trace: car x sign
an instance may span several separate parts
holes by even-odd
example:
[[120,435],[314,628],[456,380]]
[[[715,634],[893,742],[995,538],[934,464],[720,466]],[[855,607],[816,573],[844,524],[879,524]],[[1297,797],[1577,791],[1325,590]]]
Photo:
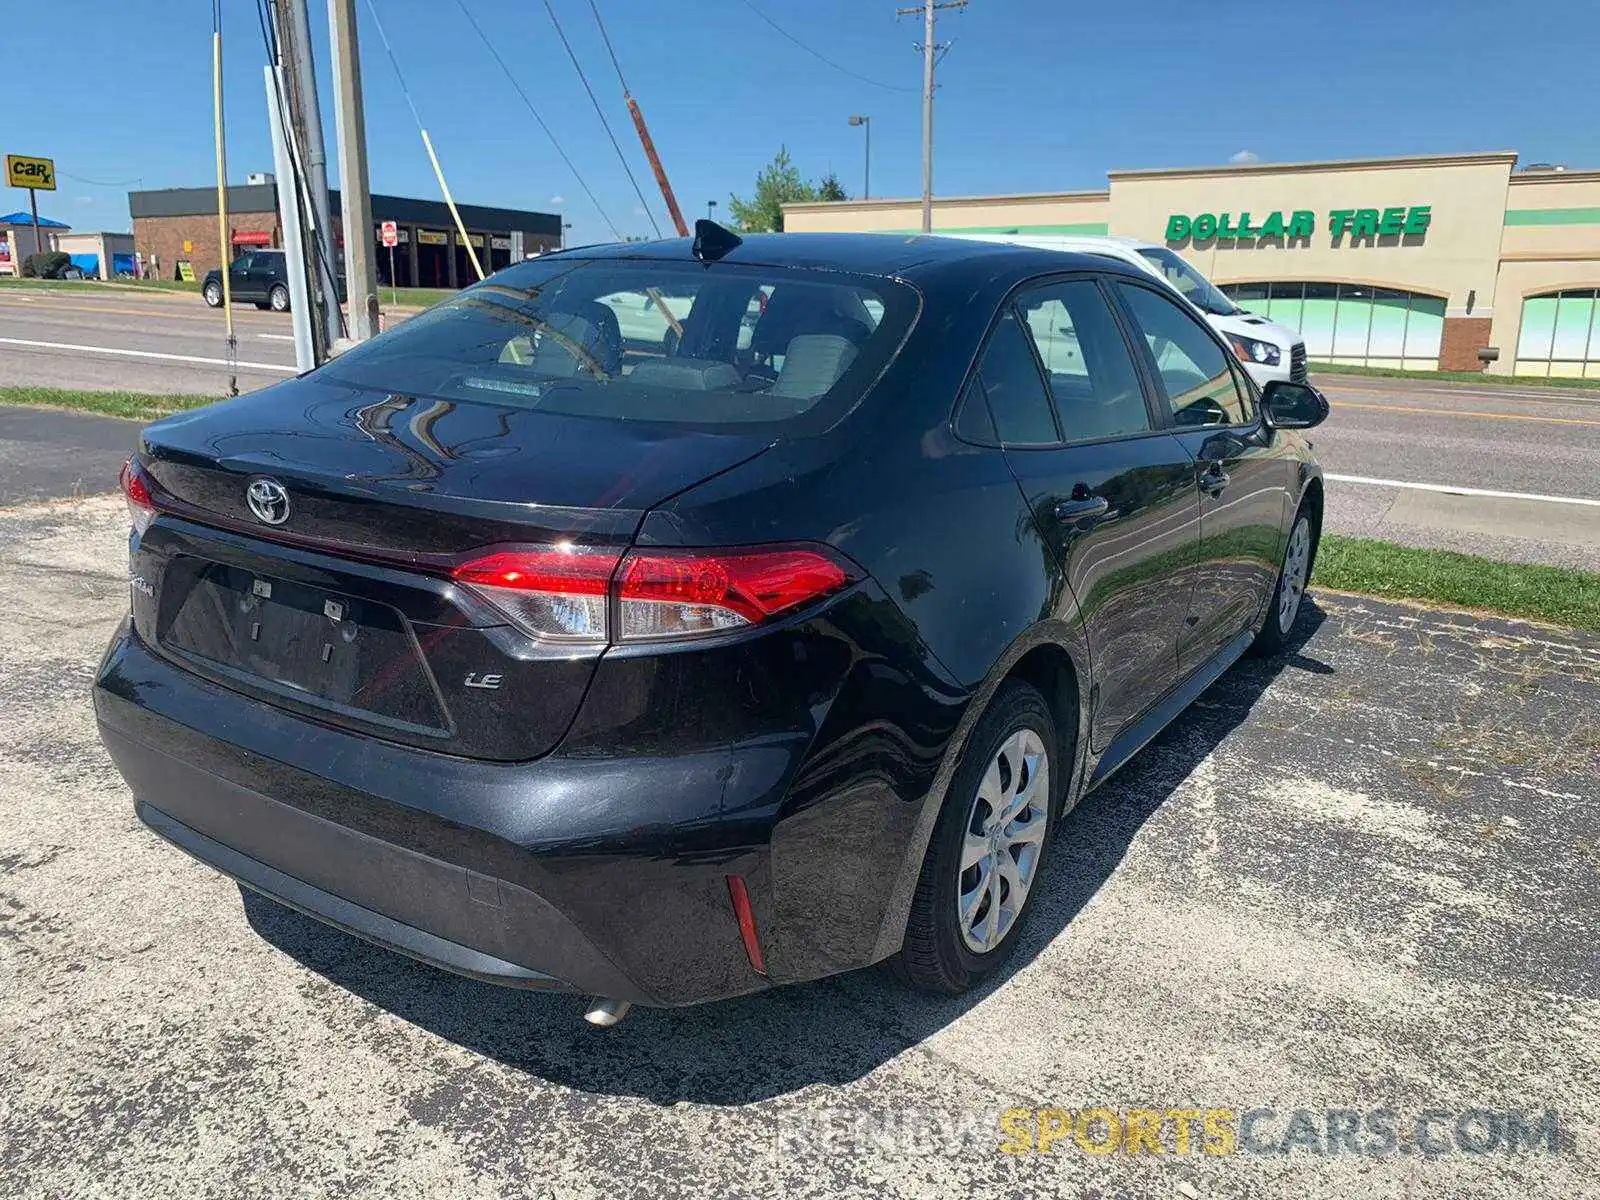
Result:
[[55,169],[52,159],[12,155],[7,155],[5,159],[7,184],[12,187],[42,190],[56,190]]

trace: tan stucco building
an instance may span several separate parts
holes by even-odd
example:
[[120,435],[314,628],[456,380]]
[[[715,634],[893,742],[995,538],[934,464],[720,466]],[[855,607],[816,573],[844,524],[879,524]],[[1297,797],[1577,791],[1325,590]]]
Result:
[[[1105,191],[937,198],[933,208],[934,232],[1125,235],[1167,245],[1185,256],[1243,305],[1303,331],[1312,360],[1419,369],[1477,370],[1483,348],[1499,349],[1491,373],[1600,377],[1600,172],[1534,167],[1518,170],[1514,152],[1280,164],[1250,163],[1194,168],[1111,171]],[[787,205],[784,226],[791,231],[876,231],[908,233],[921,229],[920,199]]]

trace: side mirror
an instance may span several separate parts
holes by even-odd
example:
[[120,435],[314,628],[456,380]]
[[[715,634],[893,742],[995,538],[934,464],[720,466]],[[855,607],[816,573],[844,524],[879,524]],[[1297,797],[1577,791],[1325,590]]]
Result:
[[1271,427],[1282,429],[1307,429],[1322,423],[1330,413],[1330,403],[1318,389],[1308,384],[1275,379],[1267,384],[1263,394],[1266,421]]

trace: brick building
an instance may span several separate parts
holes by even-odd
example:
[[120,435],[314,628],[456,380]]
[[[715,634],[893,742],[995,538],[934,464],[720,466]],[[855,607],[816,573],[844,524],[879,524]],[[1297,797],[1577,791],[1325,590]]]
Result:
[[[381,286],[462,287],[475,278],[467,252],[444,202],[373,194],[375,260]],[[135,249],[159,278],[179,278],[179,263],[187,263],[197,278],[220,264],[215,188],[174,188],[128,193]],[[460,203],[458,208],[476,253],[487,272],[525,256],[560,247],[563,226],[560,215]],[[282,246],[276,183],[268,182],[228,187],[230,245],[227,260],[251,246]],[[396,221],[400,240],[393,254],[394,271],[391,280],[389,251],[381,246],[379,227],[384,220]],[[335,242],[343,256],[340,192],[331,190]]]

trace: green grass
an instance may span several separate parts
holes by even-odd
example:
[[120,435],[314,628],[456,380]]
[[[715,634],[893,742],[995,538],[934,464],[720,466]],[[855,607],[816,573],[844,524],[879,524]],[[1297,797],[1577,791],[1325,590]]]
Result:
[[1312,361],[1307,365],[1313,374],[1337,374],[1383,378],[1399,378],[1477,383],[1504,386],[1533,386],[1600,390],[1600,379],[1581,379],[1519,375],[1493,375],[1476,372],[1432,371],[1340,365]]
[[393,288],[379,287],[380,300],[385,306],[396,305],[426,307],[458,295],[460,291],[449,289],[427,288]]
[[157,395],[123,391],[90,391],[41,387],[0,387],[0,404],[19,405],[66,409],[143,421],[147,421],[216,402],[218,397],[188,395]]
[[1501,563],[1486,558],[1447,551],[1415,549],[1375,540],[1326,535],[1318,552],[1313,583],[1333,589],[1482,610],[1600,632],[1600,574],[1565,568]]

